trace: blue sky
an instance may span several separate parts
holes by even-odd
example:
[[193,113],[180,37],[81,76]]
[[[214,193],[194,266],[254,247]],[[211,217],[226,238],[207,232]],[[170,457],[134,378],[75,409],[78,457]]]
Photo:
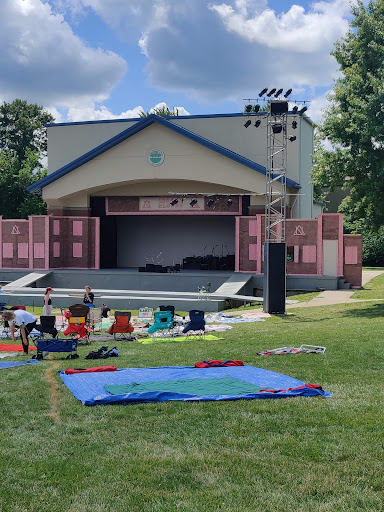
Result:
[[309,115],[317,122],[326,103],[325,94],[331,89],[338,65],[329,54],[335,41],[347,32],[350,13],[349,0],[328,0],[313,2],[305,0],[127,0],[2,0],[0,4],[0,42],[2,49],[0,56],[0,101],[11,101],[17,97],[41,104],[50,110],[58,122],[136,117],[141,109],[149,110],[163,101],[171,108],[178,107],[180,113],[205,114],[236,112],[243,110],[244,98],[254,98],[263,87],[294,87],[293,98],[311,100]]

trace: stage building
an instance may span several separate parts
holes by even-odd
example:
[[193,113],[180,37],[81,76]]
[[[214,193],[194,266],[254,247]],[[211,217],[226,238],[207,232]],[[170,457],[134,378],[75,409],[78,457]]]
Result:
[[[48,207],[48,216],[32,216],[27,220],[1,220],[0,225],[0,268],[13,270],[64,269],[131,269],[154,272],[180,266],[185,270],[244,272],[260,276],[263,272],[264,211],[265,205],[267,144],[264,113],[258,113],[249,117],[245,114],[163,117],[153,115],[137,119],[48,124],[48,175],[28,188],[32,192],[40,192]],[[309,117],[288,113],[288,137],[297,138],[287,146],[287,271],[290,276],[344,278],[354,286],[361,285],[361,240],[359,236],[343,235],[342,215],[322,213],[322,206],[314,201],[310,175],[313,150],[313,126]],[[248,128],[243,127],[247,118],[253,122]],[[253,126],[256,119],[262,121],[259,127]]]

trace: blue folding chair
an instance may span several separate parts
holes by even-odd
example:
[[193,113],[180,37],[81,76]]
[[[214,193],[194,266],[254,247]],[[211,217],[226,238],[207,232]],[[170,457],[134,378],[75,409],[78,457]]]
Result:
[[204,315],[205,315],[204,311],[198,310],[191,310],[189,313],[190,321],[187,323],[182,332],[188,336],[188,337],[192,337],[198,339],[203,339],[205,334],[205,322]]

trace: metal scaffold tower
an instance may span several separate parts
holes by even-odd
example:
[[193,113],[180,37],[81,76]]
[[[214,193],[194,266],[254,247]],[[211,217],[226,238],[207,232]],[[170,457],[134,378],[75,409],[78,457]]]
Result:
[[[287,112],[281,112],[276,114],[270,113],[267,117],[267,159],[266,182],[265,237],[265,242],[285,242],[286,215],[286,199],[287,195],[286,184],[287,162]],[[270,103],[272,108],[274,102]],[[277,103],[286,103],[284,102],[276,102]]]

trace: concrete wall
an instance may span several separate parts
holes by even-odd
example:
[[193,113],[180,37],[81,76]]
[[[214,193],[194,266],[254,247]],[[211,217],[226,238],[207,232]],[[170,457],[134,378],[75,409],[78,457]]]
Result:
[[[154,124],[56,181],[43,188],[43,197],[49,206],[76,206],[89,207],[89,202],[81,191],[87,191],[87,195],[104,190],[127,185],[131,182],[147,182],[147,195],[157,195],[157,180],[164,181],[169,181],[169,188],[172,189],[173,182],[183,180],[215,184],[236,189],[240,187],[251,192],[265,191],[265,179],[264,175],[215,152],[160,125]],[[146,156],[154,145],[161,148],[165,154],[165,160],[163,164],[157,167],[150,165]],[[77,198],[77,203],[70,198]]]
[[182,262],[183,258],[190,256],[201,256],[213,253],[218,256],[235,253],[235,217],[174,216],[123,216],[117,218],[118,240],[118,267],[136,267],[143,266],[147,263],[152,263],[164,265],[171,265]]

